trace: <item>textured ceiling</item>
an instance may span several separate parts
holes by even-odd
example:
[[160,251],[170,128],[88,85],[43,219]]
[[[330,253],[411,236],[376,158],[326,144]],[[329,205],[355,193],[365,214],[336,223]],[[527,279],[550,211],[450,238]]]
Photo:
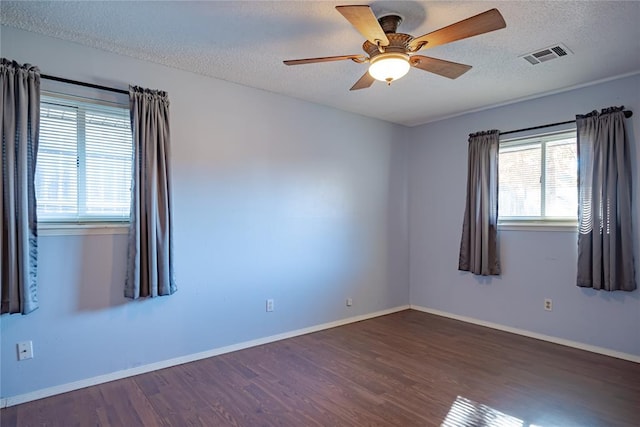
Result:
[[[411,126],[466,112],[640,71],[640,1],[457,1],[453,2],[411,1],[338,2],[330,1],[162,1],[13,2],[2,0],[0,4],[0,20],[3,24],[162,64],[388,121]],[[377,15],[393,11],[405,17],[398,31],[418,36],[495,7],[505,18],[507,28],[423,51],[429,56],[473,65],[472,69],[455,81],[416,69],[390,86],[377,82],[369,89],[350,92],[350,88],[366,70],[366,65],[346,61],[286,67],[281,60],[336,55],[361,54],[362,37],[333,7],[343,4],[369,4]],[[532,66],[519,56],[558,43],[564,43],[574,55]]]

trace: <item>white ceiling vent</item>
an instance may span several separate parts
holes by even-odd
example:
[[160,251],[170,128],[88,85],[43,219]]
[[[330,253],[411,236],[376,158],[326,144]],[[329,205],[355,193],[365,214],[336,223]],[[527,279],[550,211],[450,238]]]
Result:
[[543,49],[538,50],[534,52],[523,55],[521,57],[531,64],[534,65],[545,62],[572,54],[572,52],[563,44],[560,43]]

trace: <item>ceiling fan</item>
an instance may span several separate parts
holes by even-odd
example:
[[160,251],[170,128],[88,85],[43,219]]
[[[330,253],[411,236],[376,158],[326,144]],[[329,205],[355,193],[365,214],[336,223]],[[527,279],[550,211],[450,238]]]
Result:
[[468,65],[415,54],[418,50],[437,46],[504,28],[506,24],[498,9],[492,9],[424,35],[417,37],[395,32],[402,21],[401,15],[387,14],[377,18],[368,5],[351,5],[349,6],[337,6],[336,9],[367,39],[361,48],[369,55],[348,55],[290,60],[282,61],[287,65],[295,65],[345,60],[349,59],[357,63],[369,63],[369,70],[349,90],[356,90],[370,87],[376,79],[389,84],[403,76],[413,67],[452,79],[457,78],[473,67]]

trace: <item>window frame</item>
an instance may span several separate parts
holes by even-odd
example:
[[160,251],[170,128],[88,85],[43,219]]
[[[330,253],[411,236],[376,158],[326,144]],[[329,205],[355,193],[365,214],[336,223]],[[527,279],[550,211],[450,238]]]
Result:
[[[127,234],[131,221],[131,211],[128,218],[113,217],[81,218],[77,220],[48,220],[38,218],[37,223],[38,235],[43,236],[70,235],[112,235]],[[40,103],[47,102],[46,98],[60,99],[61,103],[68,102],[79,102],[121,108],[129,111],[128,97],[119,97],[105,96],[100,90],[88,94],[84,91],[80,91],[81,94],[75,94],[73,90],[50,90],[42,88]],[[79,144],[81,139],[83,143],[78,145],[78,162],[86,162],[84,139],[85,135],[78,135],[77,140]],[[85,186],[85,178],[80,177],[80,173],[86,173],[86,169],[78,168],[78,194],[80,189]],[[86,194],[82,196],[78,195],[78,198],[86,201]],[[134,160],[132,155],[131,167],[134,168]],[[56,89],[59,85],[53,85]]]
[[[498,209],[498,230],[527,231],[568,231],[575,232],[578,228],[578,206],[576,203],[576,218],[553,217],[551,216],[541,217],[537,216],[533,217],[503,217],[499,216],[499,206]],[[507,148],[532,145],[537,142],[541,143],[541,170],[544,171],[541,175],[541,207],[544,208],[546,195],[544,190],[546,182],[546,149],[547,143],[566,138],[567,135],[577,139],[577,131],[575,127],[571,127],[543,133],[531,133],[527,135],[519,136],[511,138],[501,139],[499,143],[498,156],[503,148]]]

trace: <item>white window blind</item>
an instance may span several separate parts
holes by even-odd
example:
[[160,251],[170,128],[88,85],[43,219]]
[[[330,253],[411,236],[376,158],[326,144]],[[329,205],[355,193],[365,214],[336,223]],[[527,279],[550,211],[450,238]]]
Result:
[[129,112],[128,107],[108,105],[72,98],[43,95],[41,101],[40,134],[35,179],[38,220],[44,222],[91,222],[128,221],[130,214],[131,187],[132,146]]
[[576,220],[578,207],[577,194],[577,148],[575,130],[550,135],[531,137],[501,143],[499,153],[499,199],[498,204],[500,220],[517,221]]

